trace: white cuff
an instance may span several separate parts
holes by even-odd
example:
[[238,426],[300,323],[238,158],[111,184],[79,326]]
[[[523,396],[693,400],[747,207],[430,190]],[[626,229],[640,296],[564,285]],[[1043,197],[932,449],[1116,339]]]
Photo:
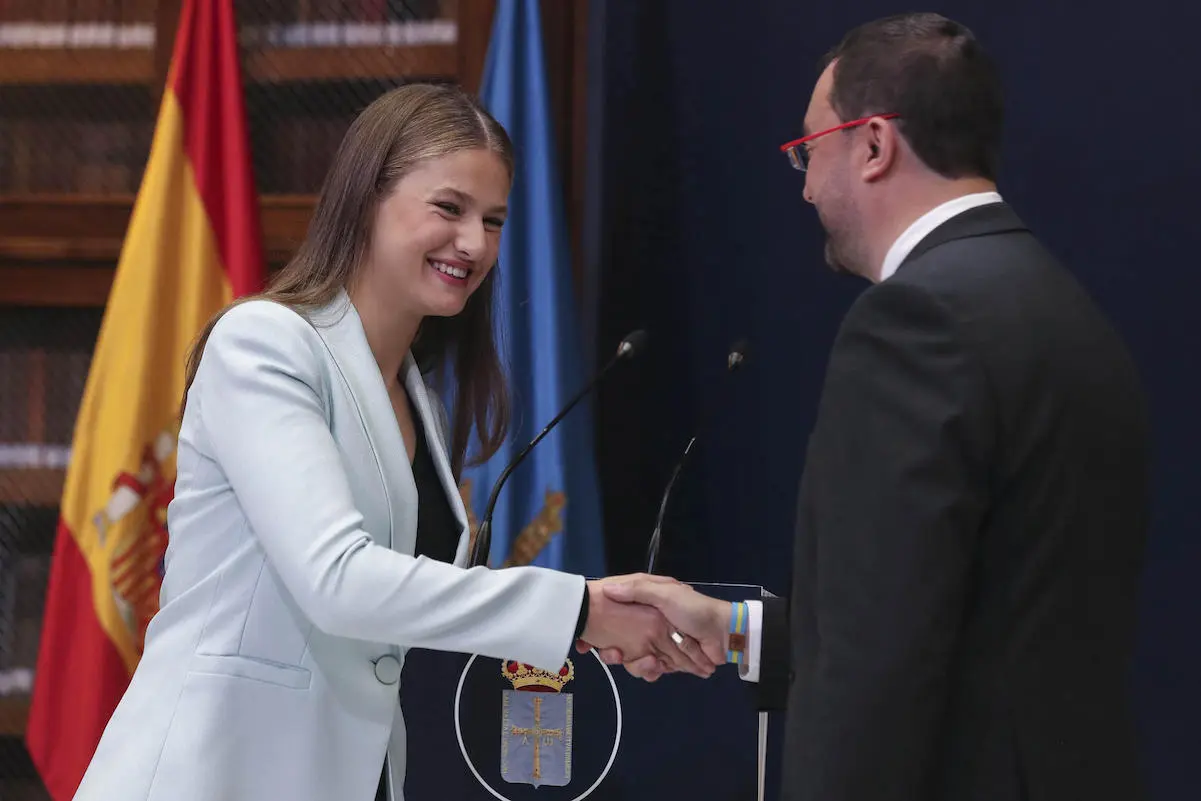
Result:
[[758,683],[759,679],[762,629],[762,601],[746,601],[748,609],[748,639],[746,657],[746,662],[738,665],[740,676],[745,681]]

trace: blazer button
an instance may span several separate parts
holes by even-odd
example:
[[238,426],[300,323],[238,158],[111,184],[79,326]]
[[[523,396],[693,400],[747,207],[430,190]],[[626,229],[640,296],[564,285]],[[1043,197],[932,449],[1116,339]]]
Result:
[[401,675],[401,667],[400,663],[396,657],[390,654],[386,654],[374,662],[374,672],[377,679],[380,683],[387,685],[392,685],[397,683]]

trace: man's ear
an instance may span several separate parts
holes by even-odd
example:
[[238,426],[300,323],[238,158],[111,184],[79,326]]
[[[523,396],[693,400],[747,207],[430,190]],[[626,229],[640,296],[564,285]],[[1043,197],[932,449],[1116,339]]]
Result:
[[897,130],[884,119],[874,118],[864,126],[864,135],[867,145],[866,156],[861,169],[862,177],[867,181],[879,180],[889,172],[898,155]]

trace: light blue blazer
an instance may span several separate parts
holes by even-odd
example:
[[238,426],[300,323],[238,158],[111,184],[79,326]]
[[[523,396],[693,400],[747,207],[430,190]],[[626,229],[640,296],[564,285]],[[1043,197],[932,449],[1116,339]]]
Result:
[[417,409],[448,497],[463,528],[454,565],[414,556],[418,497],[399,427],[357,313],[344,292],[308,320],[276,303],[256,299],[233,308],[215,325],[187,401],[179,438],[176,492],[168,511],[170,538],[159,612],[149,626],[143,657],[77,792],[75,801],[372,801],[387,754],[392,798],[402,798],[407,741],[398,699],[400,671],[408,646],[473,653],[557,669],[570,652],[584,588],[584,578],[539,568],[465,569],[468,541],[465,511],[450,471],[445,414],[410,357],[404,367],[405,386]]

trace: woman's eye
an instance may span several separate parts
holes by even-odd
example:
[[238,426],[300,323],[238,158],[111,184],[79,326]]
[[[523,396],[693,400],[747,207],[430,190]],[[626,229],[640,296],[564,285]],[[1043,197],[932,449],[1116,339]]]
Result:
[[495,218],[486,218],[485,223],[489,226],[499,229],[502,228],[505,222],[503,219]]
[[461,210],[459,206],[453,203],[447,202],[440,202],[435,205],[442,210],[449,214],[457,216],[461,214]]

